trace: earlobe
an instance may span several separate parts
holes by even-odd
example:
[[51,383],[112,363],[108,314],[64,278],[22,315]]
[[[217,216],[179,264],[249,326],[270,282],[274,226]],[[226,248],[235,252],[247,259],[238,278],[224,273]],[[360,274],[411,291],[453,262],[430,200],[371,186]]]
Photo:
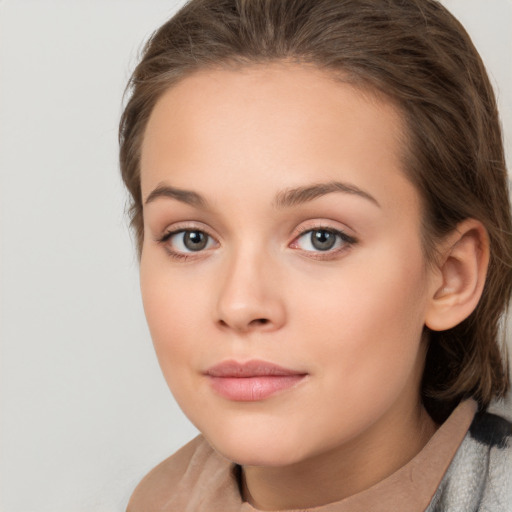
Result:
[[434,283],[425,319],[425,325],[432,330],[438,331],[450,329],[460,323],[470,315],[476,307],[482,294],[485,282],[489,260],[489,238],[486,230],[482,223],[474,219],[466,219],[458,225],[456,229],[446,237],[439,247],[440,255],[437,278]]

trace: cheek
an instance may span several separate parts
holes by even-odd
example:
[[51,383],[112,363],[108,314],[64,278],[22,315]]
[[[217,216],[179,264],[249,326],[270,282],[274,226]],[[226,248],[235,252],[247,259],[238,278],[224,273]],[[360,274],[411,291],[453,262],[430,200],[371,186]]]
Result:
[[200,301],[204,294],[196,294],[191,286],[180,287],[176,280],[168,277],[166,273],[146,272],[141,269],[141,289],[145,313],[157,359],[163,375],[174,397],[189,418],[193,417],[197,414],[196,405],[200,396],[197,387],[196,376],[191,369],[196,370],[200,367],[200,358],[205,346],[201,346],[201,326],[198,320],[199,312],[202,308]]
[[351,375],[350,385],[361,386],[363,379],[378,375],[382,377],[393,372],[400,372],[400,378],[411,371],[417,356],[423,328],[426,303],[424,262],[421,252],[410,251],[406,259],[403,252],[383,251],[372,256],[372,261],[362,258],[345,271],[327,281],[321,286],[312,290],[306,303],[299,304],[299,298],[295,312],[297,318],[302,318],[302,326],[307,333],[302,339],[317,339],[313,349],[326,365],[338,365],[345,375]]
[[200,302],[204,294],[198,294],[189,283],[181,283],[180,278],[165,268],[165,264],[152,263],[143,258],[141,262],[140,277],[141,290],[145,314],[157,356],[163,371],[167,373],[168,366],[194,354],[194,343],[197,339],[196,332],[200,327],[198,322],[199,312],[202,308]]

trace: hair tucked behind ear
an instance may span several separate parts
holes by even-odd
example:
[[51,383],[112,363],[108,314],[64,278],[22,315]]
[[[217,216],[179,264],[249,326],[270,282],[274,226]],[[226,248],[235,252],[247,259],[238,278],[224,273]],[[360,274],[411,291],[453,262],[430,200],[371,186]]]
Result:
[[480,57],[462,26],[436,0],[192,0],[150,37],[129,84],[130,96],[120,123],[120,159],[122,176],[132,198],[131,217],[140,252],[144,238],[140,181],[140,150],[146,124],[156,102],[166,89],[196,70],[208,67],[237,66],[281,60],[312,64],[359,86],[387,96],[401,111],[407,125],[404,141],[404,168],[423,199],[424,215],[423,238],[426,255],[433,259],[435,243],[465,218],[475,218],[483,223],[489,233],[491,256],[486,285],[479,305],[469,318],[453,329],[431,333],[422,390],[426,405],[435,419],[440,419],[463,397],[474,396],[484,408],[493,397],[503,396],[508,388],[508,370],[500,339],[500,324],[512,290],[511,222],[506,169],[495,97]]

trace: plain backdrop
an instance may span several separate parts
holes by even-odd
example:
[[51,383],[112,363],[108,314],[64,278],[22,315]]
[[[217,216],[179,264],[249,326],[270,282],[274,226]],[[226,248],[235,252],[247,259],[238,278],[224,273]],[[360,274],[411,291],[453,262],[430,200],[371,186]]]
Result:
[[[146,327],[138,289],[137,263],[124,214],[126,197],[118,175],[117,152],[117,125],[121,110],[123,90],[143,40],[184,2],[167,0],[0,0],[0,199],[1,239],[0,266],[1,512],[121,512],[133,488],[145,472],[196,434],[175,404],[161,376]],[[445,0],[445,4],[463,21],[487,64],[498,94],[504,124],[509,162],[512,154],[512,0]]]

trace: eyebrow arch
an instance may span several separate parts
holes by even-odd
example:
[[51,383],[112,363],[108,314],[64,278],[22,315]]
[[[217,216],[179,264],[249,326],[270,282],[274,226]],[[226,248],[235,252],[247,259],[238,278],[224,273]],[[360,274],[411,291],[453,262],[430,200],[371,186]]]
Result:
[[159,198],[163,197],[173,199],[197,207],[206,207],[207,203],[205,199],[199,194],[193,191],[181,189],[162,184],[159,184],[148,196],[143,204],[147,204],[152,202]]
[[274,206],[278,208],[286,208],[314,200],[315,199],[334,192],[340,192],[359,196],[370,201],[380,208],[380,203],[371,195],[352,184],[335,181],[330,182],[315,184],[308,186],[294,188],[285,190],[277,195],[274,201]]
[[[339,192],[356,195],[368,200],[380,208],[380,203],[370,194],[351,184],[335,181],[325,183],[322,183],[288,189],[278,193],[274,200],[274,206],[279,209],[292,207],[315,199],[334,192]],[[150,203],[161,197],[173,199],[193,206],[206,208],[207,202],[201,195],[196,192],[188,190],[176,188],[169,185],[159,184],[147,197],[144,204]]]

